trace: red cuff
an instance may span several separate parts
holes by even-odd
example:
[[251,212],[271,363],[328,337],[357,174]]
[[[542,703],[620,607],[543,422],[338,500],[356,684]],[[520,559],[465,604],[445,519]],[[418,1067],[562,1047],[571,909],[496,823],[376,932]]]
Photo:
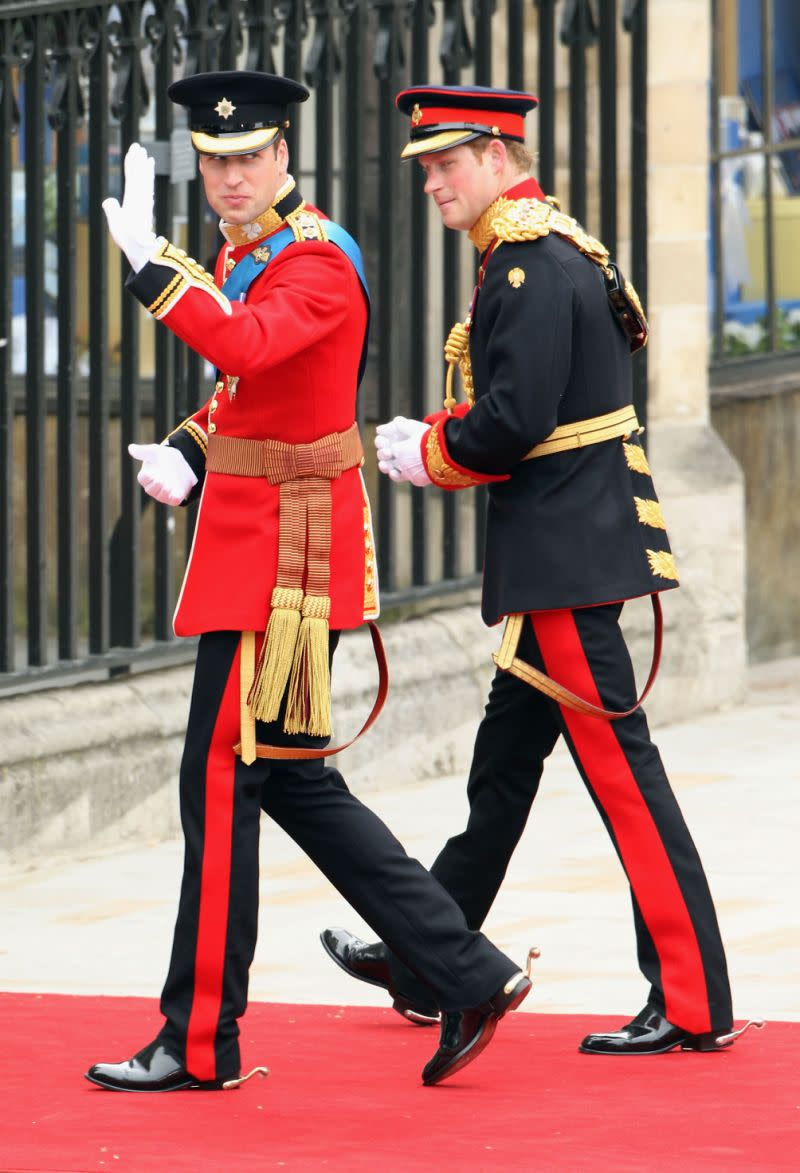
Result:
[[458,403],[451,413],[443,409],[425,416],[423,422],[433,425],[441,421],[445,421],[449,418],[455,418],[462,419],[470,409],[470,405],[466,400],[465,402]]
[[446,418],[437,422],[421,438],[421,453],[424,466],[431,482],[445,489],[454,490],[482,484],[503,481],[510,479],[508,474],[497,475],[480,473],[464,468],[452,459],[447,450],[445,435]]

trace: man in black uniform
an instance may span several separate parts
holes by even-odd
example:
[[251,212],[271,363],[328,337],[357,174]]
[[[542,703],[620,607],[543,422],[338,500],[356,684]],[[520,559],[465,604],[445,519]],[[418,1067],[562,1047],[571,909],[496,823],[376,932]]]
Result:
[[[673,1049],[714,1050],[733,1041],[731,1000],[723,946],[703,869],[636,698],[634,674],[618,621],[624,600],[651,595],[660,639],[659,593],[679,583],[632,404],[631,353],[645,343],[647,327],[637,297],[599,243],[553,205],[529,175],[531,158],[524,148],[524,115],[537,104],[531,95],[473,87],[416,87],[398,94],[397,107],[411,118],[411,138],[402,155],[417,159],[446,226],[468,232],[481,260],[468,317],[452,330],[444,352],[450,364],[445,410],[421,422],[399,418],[378,428],[379,468],[393,479],[454,490],[487,483],[489,496],[482,615],[489,626],[508,619],[486,712],[478,731],[467,791],[471,810],[465,831],[446,842],[431,871],[457,900],[472,928],[481,926],[495,898],[535,797],[545,760],[562,734],[614,845],[630,883],[640,968],[651,986],[645,1009],[619,1031],[585,1037],[579,1048],[591,1054],[653,1054]],[[339,928],[323,932],[323,944],[336,961],[354,976],[388,988],[400,1013],[419,1023],[436,1021],[435,998],[399,966],[382,943],[368,945]],[[458,362],[468,402],[457,406],[449,393],[449,377]]]
[[[152,230],[153,163],[137,143],[127,151],[125,199],[104,203],[112,235],[132,263],[128,286],[152,314],[220,370],[210,402],[165,442],[131,451],[144,462],[138,480],[155,499],[175,506],[203,488],[193,548],[176,615],[176,631],[201,636],[179,788],[186,859],[171,961],[160,1004],[165,1021],[157,1037],[128,1061],[94,1063],[86,1077],[103,1088],[131,1092],[234,1088],[242,1082],[238,1019],[244,1013],[257,929],[259,821],[262,809],[289,834],[407,965],[432,987],[443,1010],[440,1046],[422,1072],[423,1083],[436,1084],[472,1061],[491,1040],[498,1019],[521,1003],[531,981],[478,931],[470,930],[457,903],[348,789],[338,771],[324,763],[329,731],[313,710],[328,701],[327,672],[341,629],[357,626],[378,608],[365,546],[368,514],[359,472],[360,444],[354,431],[356,392],[369,318],[358,249],[343,231],[303,201],[288,171],[288,150],[281,134],[290,104],[308,98],[306,87],[289,79],[251,72],[220,72],[185,78],[170,86],[170,98],[186,107],[208,201],[220,215],[226,242],[217,264],[216,280]],[[274,713],[254,693],[256,644],[265,648],[259,664]]]

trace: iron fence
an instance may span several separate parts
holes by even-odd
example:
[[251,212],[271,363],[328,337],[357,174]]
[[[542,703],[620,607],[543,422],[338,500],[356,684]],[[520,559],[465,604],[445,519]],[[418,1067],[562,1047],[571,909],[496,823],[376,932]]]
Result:
[[[0,5],[0,340],[0,516],[0,693],[185,657],[185,641],[174,641],[170,620],[193,524],[193,511],[154,508],[139,488],[127,443],[162,436],[209,397],[210,376],[202,359],[148,320],[123,288],[125,269],[108,237],[100,202],[120,188],[120,160],[131,140],[149,144],[157,159],[156,228],[205,262],[217,252],[218,230],[205,205],[180,111],[165,97],[175,77],[207,69],[245,67],[303,78],[313,92],[288,131],[292,168],[303,194],[343,223],[362,244],[374,303],[371,351],[359,411],[367,442],[375,422],[401,412],[419,417],[440,404],[443,376],[442,343],[452,323],[464,315],[476,263],[459,234],[445,232],[428,209],[415,168],[398,162],[404,124],[392,98],[404,85],[425,81],[533,88],[542,98],[533,126],[540,182],[614,251],[624,241],[631,280],[646,297],[646,0],[409,0],[14,0]],[[481,493],[429,494],[379,478],[368,457],[384,603],[389,608],[474,583],[482,563],[484,502]],[[619,72],[623,66],[630,78],[630,142],[623,153],[617,139]],[[646,358],[636,363],[636,410],[645,418]],[[618,176],[631,177],[621,200]],[[566,95],[566,112],[558,123],[559,98]]]

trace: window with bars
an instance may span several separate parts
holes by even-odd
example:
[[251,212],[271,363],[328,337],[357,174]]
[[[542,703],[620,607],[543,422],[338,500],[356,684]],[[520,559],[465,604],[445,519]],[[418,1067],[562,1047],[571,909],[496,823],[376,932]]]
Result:
[[795,0],[713,0],[713,35],[711,145],[712,177],[712,236],[710,250],[712,355],[719,362],[795,351],[800,358],[800,94],[800,4]]

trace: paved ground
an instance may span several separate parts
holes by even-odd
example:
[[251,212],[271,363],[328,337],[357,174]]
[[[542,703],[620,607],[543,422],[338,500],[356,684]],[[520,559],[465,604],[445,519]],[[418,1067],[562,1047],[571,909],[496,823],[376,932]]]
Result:
[[[797,858],[800,847],[800,659],[763,666],[751,672],[748,704],[654,732],[708,872],[729,954],[736,1015],[800,1020],[800,910]],[[486,928],[492,939],[521,961],[531,943],[542,947],[534,992],[524,1005],[526,1011],[569,1011],[620,1014],[622,1022],[642,1006],[646,990],[636,967],[629,903],[620,870],[599,820],[566,754],[560,751],[549,764],[534,813]],[[157,995],[167,965],[181,864],[181,843],[172,841],[0,873],[0,990]],[[261,934],[250,985],[253,1000],[384,1004],[382,992],[349,979],[325,957],[317,940],[320,928],[335,923],[366,932],[358,918],[281,831],[264,823]],[[414,855],[429,863],[447,834],[461,828],[465,807],[463,779],[450,777],[416,787],[387,789],[368,799]]]

